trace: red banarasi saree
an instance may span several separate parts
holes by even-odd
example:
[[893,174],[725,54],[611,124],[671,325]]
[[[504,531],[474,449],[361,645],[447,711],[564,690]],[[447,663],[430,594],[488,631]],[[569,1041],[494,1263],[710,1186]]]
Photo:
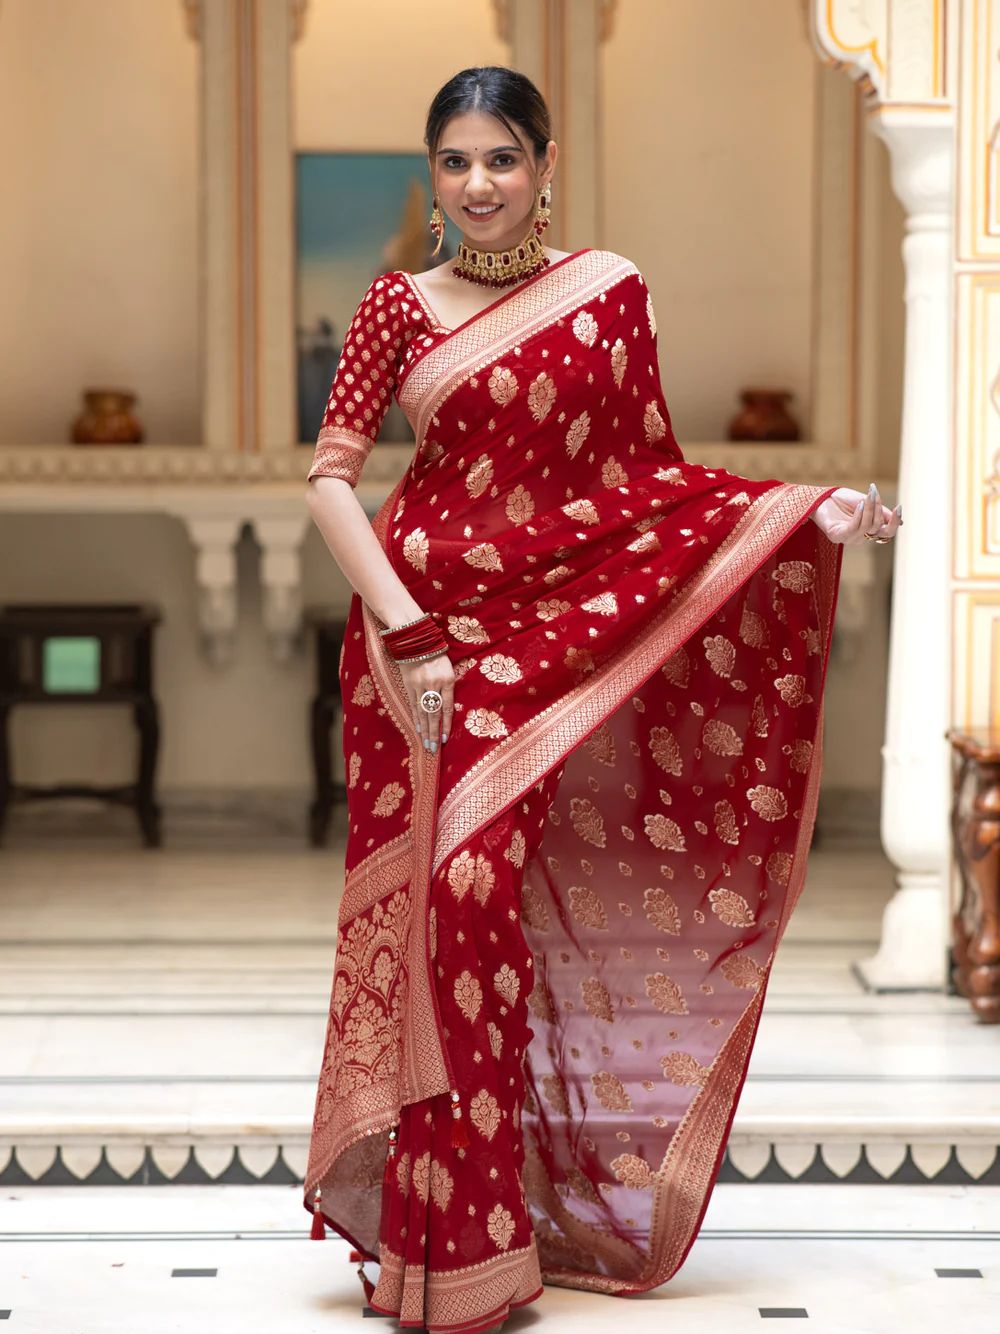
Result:
[[328,1031],[318,1089],[304,1204],[311,1212],[318,1187],[325,1221],[380,1268],[370,1304],[409,1325],[472,1334],[540,1295],[542,1282],[623,1295],[660,1286],[678,1270],[695,1238],[717,1175],[757,1028],[774,953],[802,887],[821,774],[822,698],[842,552],[807,519],[833,488],[751,480],[684,461],[658,379],[654,306],[637,267],[611,251],[585,249],[555,262],[452,331],[442,327],[406,271],[387,272],[371,284],[348,331],[310,473],[357,481],[394,391],[417,437],[413,460],[372,523],[395,571],[448,637],[456,678],[453,734],[434,756],[417,743],[398,668],[381,647],[378,618],[353,595],[341,664],[349,832]]

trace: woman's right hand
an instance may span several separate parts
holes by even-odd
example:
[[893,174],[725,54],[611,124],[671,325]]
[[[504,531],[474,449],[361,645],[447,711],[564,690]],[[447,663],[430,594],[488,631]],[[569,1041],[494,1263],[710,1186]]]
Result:
[[[436,657],[420,662],[398,664],[408,696],[416,730],[421,738],[426,749],[435,753],[439,743],[447,740],[452,724],[455,673],[448,654],[441,654]],[[442,709],[435,713],[429,713],[420,707],[419,700],[425,690],[436,690],[442,695]]]

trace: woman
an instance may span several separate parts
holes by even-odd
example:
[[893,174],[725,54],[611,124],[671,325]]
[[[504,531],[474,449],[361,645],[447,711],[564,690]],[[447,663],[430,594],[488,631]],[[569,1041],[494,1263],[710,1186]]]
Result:
[[[709,1199],[747,1066],[774,952],[802,885],[819,783],[822,697],[843,544],[892,539],[902,520],[871,492],[750,480],[685,462],[673,434],[658,375],[653,302],[635,265],[609,250],[550,251],[540,244],[557,153],[543,99],[528,79],[506,68],[463,69],[433,99],[426,134],[439,242],[446,213],[464,234],[458,260],[419,274],[391,271],[369,285],[349,331],[309,475],[311,512],[354,590],[341,662],[349,831],[330,1020],[317,1101],[304,1204],[355,1245],[370,1305],[409,1326],[476,1334],[539,1296],[544,1281],[609,1293],[638,1293],[667,1281],[685,1259]],[[408,470],[370,525],[352,492],[394,390],[418,441]],[[381,1262],[375,1287],[364,1275],[365,1258]]]

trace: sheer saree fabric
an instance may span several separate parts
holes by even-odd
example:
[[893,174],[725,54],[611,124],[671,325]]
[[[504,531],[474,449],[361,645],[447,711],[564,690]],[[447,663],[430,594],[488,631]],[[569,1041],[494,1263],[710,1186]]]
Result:
[[[802,886],[820,779],[823,693],[842,552],[806,520],[832,489],[749,479],[684,461],[659,383],[653,303],[637,267],[614,252],[586,249],[557,262],[454,330],[443,329],[406,272],[383,274],[366,291],[346,340],[310,473],[356,481],[394,391],[418,442],[408,469],[372,522],[395,571],[447,635],[457,678],[453,734],[434,756],[416,742],[399,670],[381,649],[378,620],[356,595],[351,604],[341,666],[349,828],[332,997],[306,1180],[306,1208],[319,1187],[326,1221],[370,1258],[385,1252],[376,1300],[433,1328],[472,1331],[545,1282],[626,1295],[659,1286],[677,1271],[694,1239],[715,1181],[751,1051],[775,951]],[[503,959],[466,949],[461,975],[452,972],[455,923],[472,907],[483,932],[515,903],[519,918]],[[515,1184],[497,1188],[482,1168],[498,1143],[485,1132],[497,1113],[515,1147]],[[508,1053],[521,1049],[504,1098],[474,1102]],[[412,1138],[406,1171],[384,1172],[390,1126]],[[547,807],[534,835],[510,818],[534,791]],[[470,1145],[451,1149],[449,1094],[457,1090]],[[395,1248],[386,1240],[406,1197],[414,1226]],[[414,1214],[414,1161],[425,1156],[429,1183]],[[487,1226],[500,1199],[512,1225]]]

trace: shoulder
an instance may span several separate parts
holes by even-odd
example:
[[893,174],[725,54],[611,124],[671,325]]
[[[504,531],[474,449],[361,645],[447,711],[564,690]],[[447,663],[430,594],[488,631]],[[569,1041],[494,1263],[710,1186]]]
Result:
[[616,252],[605,249],[595,249],[588,252],[611,273],[617,278],[622,278],[633,276],[639,280],[640,284],[645,285],[645,281],[641,272],[632,260]]

